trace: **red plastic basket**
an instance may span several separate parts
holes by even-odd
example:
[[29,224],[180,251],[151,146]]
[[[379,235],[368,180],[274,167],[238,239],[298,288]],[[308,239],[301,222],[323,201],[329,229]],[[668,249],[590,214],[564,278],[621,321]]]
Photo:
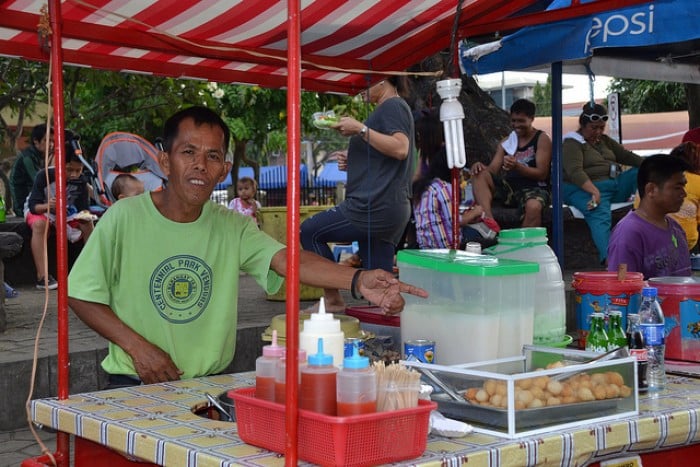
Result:
[[[434,402],[419,400],[419,406],[415,408],[345,417],[336,417],[304,410],[299,410],[298,455],[300,459],[321,465],[368,466],[415,458],[421,455],[426,448],[430,411],[437,407]],[[255,388],[244,388],[228,392],[234,401],[239,435],[243,442],[281,453],[285,451],[285,405],[254,398]]]

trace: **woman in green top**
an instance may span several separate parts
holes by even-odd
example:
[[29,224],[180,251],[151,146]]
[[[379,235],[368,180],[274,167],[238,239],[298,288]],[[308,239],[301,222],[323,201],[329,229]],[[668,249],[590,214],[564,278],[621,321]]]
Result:
[[[592,237],[598,251],[601,264],[605,264],[611,227],[611,203],[623,202],[629,199],[636,189],[637,169],[642,161],[641,157],[628,150],[608,136],[603,134],[608,117],[606,108],[599,104],[586,103],[583,107],[583,111],[579,117],[579,130],[565,134],[562,149],[563,157],[563,201],[567,204],[575,207],[582,212],[591,232]],[[627,170],[622,170],[622,165],[632,166]]]

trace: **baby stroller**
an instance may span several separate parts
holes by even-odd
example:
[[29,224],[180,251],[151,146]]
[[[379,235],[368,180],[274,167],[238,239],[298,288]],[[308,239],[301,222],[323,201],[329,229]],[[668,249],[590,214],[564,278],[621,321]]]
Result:
[[126,173],[131,174],[143,182],[146,191],[156,191],[161,189],[168,180],[157,161],[158,151],[154,145],[140,136],[125,132],[113,132],[103,138],[98,149],[96,158],[97,172],[98,202],[102,203],[105,208],[110,206],[116,201],[112,194],[112,184],[117,176]]

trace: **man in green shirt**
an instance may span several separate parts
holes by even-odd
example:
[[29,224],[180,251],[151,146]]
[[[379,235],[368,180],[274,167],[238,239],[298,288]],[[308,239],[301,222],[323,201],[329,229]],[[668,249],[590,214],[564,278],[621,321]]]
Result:
[[[175,114],[166,122],[164,130],[164,150],[160,154],[160,163],[168,179],[165,189],[121,200],[105,213],[72,269],[69,278],[69,303],[80,319],[110,341],[109,352],[102,365],[113,380],[127,378],[136,383],[155,383],[219,373],[233,360],[236,336],[238,280],[241,271],[248,273],[270,294],[278,289],[286,272],[287,256],[285,247],[259,230],[253,220],[208,201],[213,189],[230,172],[231,162],[227,160],[229,129],[217,114],[203,107],[191,107]],[[389,313],[400,312],[404,303],[401,293],[428,296],[424,290],[399,282],[388,272],[378,270],[357,272],[308,252],[300,251],[300,281],[315,287],[352,288]]]
[[50,146],[49,153],[53,154],[53,139],[50,135],[47,137],[46,124],[38,124],[32,130],[30,143],[25,149],[21,151],[12,167],[9,180],[13,204],[12,208],[16,216],[20,217],[24,216],[24,204],[33,187],[34,180],[38,171],[44,167],[44,156],[47,144]]

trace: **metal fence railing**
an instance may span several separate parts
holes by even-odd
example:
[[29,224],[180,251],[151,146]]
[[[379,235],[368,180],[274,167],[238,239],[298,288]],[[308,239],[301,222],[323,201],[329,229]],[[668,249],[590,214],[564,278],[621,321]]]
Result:
[[[338,200],[338,191],[337,187],[332,187],[324,186],[322,187],[302,187],[300,193],[300,205],[304,206],[325,205],[335,205]],[[257,201],[264,207],[283,206],[287,206],[287,197],[286,188],[272,188],[265,190],[258,190],[256,196]],[[236,196],[234,191],[230,197],[227,189],[225,190],[215,190],[211,196],[211,200],[219,204],[226,205]]]

